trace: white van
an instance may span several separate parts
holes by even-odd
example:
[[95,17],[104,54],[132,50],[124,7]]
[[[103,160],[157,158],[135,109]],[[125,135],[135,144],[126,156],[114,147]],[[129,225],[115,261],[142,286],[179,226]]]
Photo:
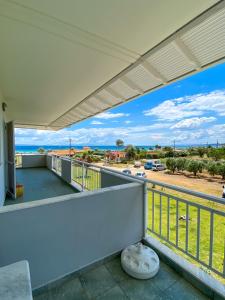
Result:
[[164,165],[160,164],[153,164],[152,167],[152,171],[162,171],[166,169]]

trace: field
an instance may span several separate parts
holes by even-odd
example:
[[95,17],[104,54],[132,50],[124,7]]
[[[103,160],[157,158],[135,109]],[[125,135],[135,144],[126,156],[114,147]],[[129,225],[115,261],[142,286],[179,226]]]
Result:
[[82,166],[78,164],[77,164],[73,166],[72,171],[72,180],[81,185],[83,184],[85,189],[90,190],[94,190],[100,188],[100,174],[98,168],[92,168],[84,169],[84,178],[82,175],[83,173]]

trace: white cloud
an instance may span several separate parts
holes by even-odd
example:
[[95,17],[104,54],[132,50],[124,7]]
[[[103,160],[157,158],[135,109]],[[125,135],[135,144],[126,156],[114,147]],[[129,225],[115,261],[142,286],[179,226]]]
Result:
[[50,131],[27,129],[16,129],[16,144],[21,144],[44,145],[65,145],[69,144],[69,140],[71,137],[73,145],[83,145],[87,144],[92,145],[106,144],[110,145],[114,144],[116,139],[120,138],[124,139],[126,143],[143,144],[150,144],[152,139],[151,137],[154,133],[154,123],[153,125],[141,126],[133,126],[110,127],[104,128],[100,127],[86,128],[82,128],[74,130],[68,130],[64,129],[59,131]]
[[178,131],[174,132],[171,136],[171,140],[175,140],[175,141],[180,143],[183,144],[204,143],[208,140],[209,137],[206,130],[199,129],[201,130],[187,131]]
[[155,123],[151,125],[150,124],[150,129],[162,129],[169,128],[172,124],[173,123],[165,122],[163,123]]
[[207,133],[209,137],[213,137],[214,141],[215,143],[217,139],[221,141],[219,142],[225,142],[224,138],[225,136],[225,124],[218,124],[211,127],[212,128],[207,129]]
[[95,118],[102,119],[110,119],[124,117],[129,116],[129,114],[121,113],[114,113],[108,112],[105,112],[101,113],[95,116]]
[[104,124],[100,121],[92,121],[91,124],[94,125],[101,125]]
[[160,141],[165,140],[165,134],[161,133],[153,133],[152,135],[151,133],[151,137],[153,140]]
[[195,118],[191,118],[182,120],[170,127],[172,129],[192,129],[200,127],[201,125],[205,123],[209,123],[214,121],[217,119],[214,117],[204,117],[198,118],[200,117],[193,117]]
[[171,120],[169,121],[179,120],[184,118],[195,117],[200,116],[207,112],[213,112],[221,116],[225,116],[225,90],[218,90],[213,92],[202,94],[198,94],[167,100],[163,102],[159,105],[151,109],[144,111],[144,115],[149,116],[154,116],[161,120]]
[[16,144],[25,145],[69,145],[69,140],[71,137],[73,145],[113,145],[116,139],[120,138],[124,140],[126,144],[149,145],[158,143],[164,145],[171,145],[174,139],[178,143],[183,144],[206,143],[207,141],[210,143],[215,143],[217,139],[221,142],[225,142],[225,124],[220,124],[214,125],[207,129],[195,129],[189,130],[189,128],[185,129],[177,129],[162,131],[161,129],[153,128],[160,126],[156,124],[144,126],[115,127],[101,128],[103,127],[84,128],[73,130],[50,131],[26,129],[16,129]]
[[130,120],[126,120],[124,123],[126,124],[130,124],[132,122]]

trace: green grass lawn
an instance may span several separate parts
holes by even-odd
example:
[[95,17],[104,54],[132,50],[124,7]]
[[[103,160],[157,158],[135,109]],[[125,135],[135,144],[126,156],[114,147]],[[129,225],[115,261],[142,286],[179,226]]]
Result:
[[15,157],[15,161],[16,167],[22,167],[22,155],[16,155]]
[[88,190],[92,190],[99,189],[100,187],[100,183],[101,177],[100,179],[101,173],[96,170],[92,168],[90,168],[84,169],[84,178],[82,178],[82,166],[77,165],[72,167],[72,180],[81,185],[81,187],[83,182],[84,184],[84,188]]
[[[188,243],[188,253],[196,258],[197,252],[197,219],[198,209],[190,204],[193,202],[198,203],[207,207],[213,207],[217,211],[225,210],[224,205],[213,203],[213,204],[206,200],[200,199],[194,199],[190,195],[185,197],[179,197],[190,201],[189,212],[188,230],[189,234]],[[212,267],[220,272],[223,272],[225,233],[225,217],[215,213],[214,216],[214,227],[213,225],[214,233],[213,246]],[[170,216],[169,229],[169,241],[174,244],[176,244],[176,228],[178,227],[178,246],[185,251],[186,239],[186,220],[178,220],[178,226],[176,222],[177,208],[176,201],[173,196],[177,197],[181,194],[174,192],[168,192],[171,196],[169,203]],[[210,236],[210,212],[204,209],[200,209],[200,232],[199,255],[199,259],[207,265],[209,262]],[[167,221],[168,202],[168,196],[162,196],[161,199],[162,206],[161,229],[161,236],[167,240],[168,235]],[[154,193],[154,231],[158,234],[160,234],[160,196],[158,193]],[[152,191],[148,191],[148,228],[152,229],[152,213],[153,209],[152,204]],[[178,216],[186,215],[186,204],[179,202],[178,211]],[[166,244],[174,250],[187,258],[193,262],[193,259],[184,254],[168,243],[162,240]]]

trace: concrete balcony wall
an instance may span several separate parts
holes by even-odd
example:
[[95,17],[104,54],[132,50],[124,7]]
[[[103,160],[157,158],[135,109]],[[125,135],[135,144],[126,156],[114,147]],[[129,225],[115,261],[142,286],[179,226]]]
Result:
[[52,156],[48,155],[46,157],[46,167],[50,170],[52,170],[53,165],[52,164]]
[[109,171],[103,170],[101,170],[101,188],[102,188],[119,185],[126,184],[134,181],[135,180],[131,178],[121,174],[122,175],[116,174],[114,173]]
[[4,130],[5,126],[3,115],[3,112],[1,108],[2,104],[2,100],[1,93],[0,94],[0,207],[3,206],[5,198],[7,182],[6,177],[7,177],[6,162],[5,164],[6,159],[5,154],[5,128]]
[[71,169],[72,163],[71,165],[71,160],[66,158],[62,158],[61,163],[62,164],[61,167],[61,176],[63,180],[70,184],[72,180],[71,175]]
[[130,183],[122,185],[106,188],[97,191],[74,194],[21,204],[7,206],[0,209],[0,231],[1,239],[0,266],[2,266],[22,260],[27,260],[30,266],[32,285],[32,289],[37,288],[82,268],[90,264],[119,251],[130,244],[140,241],[143,236],[144,210],[144,189],[142,184],[136,183]]
[[46,155],[44,154],[35,154],[30,155],[22,155],[22,168],[26,168],[41,167],[46,167]]

